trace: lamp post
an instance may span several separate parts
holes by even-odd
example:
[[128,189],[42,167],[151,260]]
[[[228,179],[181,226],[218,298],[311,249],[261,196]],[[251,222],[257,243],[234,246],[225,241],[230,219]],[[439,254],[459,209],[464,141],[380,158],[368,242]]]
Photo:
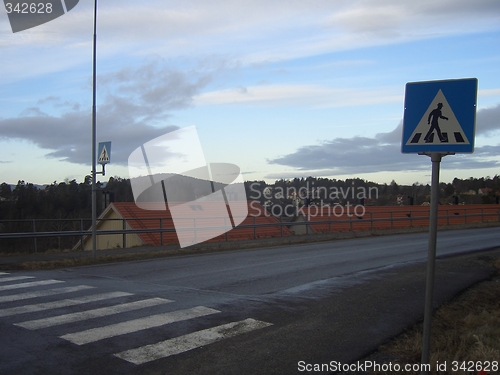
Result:
[[94,15],[93,32],[93,67],[92,71],[93,73],[92,77],[93,83],[92,106],[92,255],[95,260],[96,256],[96,249],[97,245],[96,232],[96,213],[97,209],[96,200],[96,156],[97,158],[96,151],[96,46],[97,40],[96,36],[97,22],[97,0],[94,0],[94,10],[93,17]]

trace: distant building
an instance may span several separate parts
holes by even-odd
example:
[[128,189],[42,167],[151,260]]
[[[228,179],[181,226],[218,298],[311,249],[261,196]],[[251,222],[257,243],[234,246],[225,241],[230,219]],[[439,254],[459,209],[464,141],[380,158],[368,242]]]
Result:
[[[145,232],[137,233],[113,234],[103,234],[97,236],[97,250],[118,248],[144,246],[179,245],[170,210],[145,210],[138,207],[135,203],[127,202],[114,202],[109,205],[98,218],[97,231],[128,230],[145,230]],[[226,233],[213,238],[209,242],[225,241],[226,237],[229,241],[236,240],[250,240],[254,238],[278,237],[292,234],[286,227],[281,228],[277,226],[263,226],[255,229],[251,227],[245,228],[237,227]],[[278,223],[279,221],[255,201],[241,203],[248,205],[248,215],[241,225],[266,224]],[[217,207],[205,201],[202,208],[212,210],[214,219],[223,215],[227,216],[227,212],[219,212]],[[84,250],[92,250],[91,236],[85,236],[83,240]],[[77,250],[81,248],[80,240],[72,249]],[[162,234],[158,231],[159,228],[170,229]],[[199,209],[198,205],[193,205],[194,209]]]
[[476,191],[474,190],[469,190],[467,191],[460,194],[462,195],[476,195]]
[[479,195],[487,195],[493,191],[493,189],[491,188],[480,188],[477,193]]

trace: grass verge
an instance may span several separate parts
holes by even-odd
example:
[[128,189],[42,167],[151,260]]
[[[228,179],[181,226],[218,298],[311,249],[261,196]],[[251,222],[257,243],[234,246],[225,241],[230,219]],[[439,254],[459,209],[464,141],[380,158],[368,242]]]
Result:
[[[496,275],[489,280],[480,283],[468,289],[454,299],[437,310],[433,316],[431,332],[431,351],[430,356],[431,374],[479,374],[482,367],[489,363],[489,369],[481,374],[500,374],[500,258],[493,262],[497,270]],[[408,329],[405,333],[379,348],[378,352],[369,357],[379,363],[386,363],[399,364],[403,370],[406,364],[420,364],[423,330],[423,324],[420,323]],[[396,372],[380,371],[374,371],[369,374],[393,374]],[[420,374],[417,370],[397,373],[414,374]],[[495,360],[498,365],[491,365]],[[438,372],[437,363],[441,364]]]
[[189,252],[178,250],[166,250],[162,251],[156,251],[131,253],[110,255],[98,255],[95,259],[90,256],[50,260],[30,261],[16,264],[15,268],[21,270],[31,270],[54,269],[101,264],[105,264],[117,262],[144,260],[167,257],[168,256],[184,255],[189,254]]

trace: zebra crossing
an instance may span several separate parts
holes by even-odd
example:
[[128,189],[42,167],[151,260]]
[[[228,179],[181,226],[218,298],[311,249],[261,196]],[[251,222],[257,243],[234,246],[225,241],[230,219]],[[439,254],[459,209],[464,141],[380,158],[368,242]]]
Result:
[[[102,318],[155,307],[160,309],[176,301],[157,297],[140,299],[132,293],[119,291],[101,292],[96,287],[85,285],[63,286],[64,280],[38,280],[33,276],[15,276],[0,271],[0,321],[7,319],[14,319],[13,325],[28,330],[35,331],[45,329],[44,334],[50,334],[51,329],[55,330],[54,335],[75,345],[75,349],[84,345],[107,339],[120,339],[125,335],[166,326],[170,324],[209,316],[221,313],[221,311],[203,306],[199,306],[160,313],[156,312],[144,317],[130,319],[99,327]],[[169,357],[239,335],[271,326],[273,324],[249,318],[244,320],[232,322],[174,337],[164,337],[162,341],[149,343],[142,346],[131,348],[111,355],[138,366],[156,360]],[[77,326],[69,323],[84,322],[85,329],[72,332]],[[97,302],[105,306],[88,308],[90,304]],[[137,300],[123,302],[124,298]],[[41,311],[45,317],[40,317]]]
[[[424,142],[424,143],[449,143],[450,139],[448,136],[448,132],[442,132],[442,141],[436,136],[436,142],[434,140],[435,133],[430,134],[428,140],[422,139],[423,133],[419,132],[416,132],[409,142],[409,144],[416,144]],[[453,144],[457,144],[466,143],[464,136],[461,132],[451,132],[452,136],[454,137],[454,142],[452,138],[451,141]]]

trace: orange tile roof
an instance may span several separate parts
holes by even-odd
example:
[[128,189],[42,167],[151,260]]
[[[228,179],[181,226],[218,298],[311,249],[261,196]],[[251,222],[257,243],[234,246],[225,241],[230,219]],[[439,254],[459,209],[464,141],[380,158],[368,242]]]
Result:
[[[231,206],[242,204],[247,206],[248,214],[239,225],[224,234],[214,237],[209,241],[240,240],[250,240],[255,238],[276,237],[291,235],[292,234],[288,228],[284,226],[271,225],[255,228],[245,228],[240,226],[259,224],[276,224],[280,221],[268,213],[261,205],[256,202],[231,202]],[[174,229],[174,223],[171,212],[169,208],[162,210],[146,210],[138,207],[135,203],[129,202],[115,202],[110,205],[128,224],[133,229],[154,229],[165,228]],[[203,202],[203,209],[204,213],[203,218],[195,219],[196,226],[202,227],[232,226],[227,221],[227,206],[225,212],[220,210],[220,205],[215,202]],[[177,233],[173,231],[163,233],[163,243],[161,238],[161,234],[154,231],[150,233],[138,233],[138,235],[145,244],[155,246],[170,244],[175,243],[179,243]],[[194,203],[191,205],[187,205],[186,209],[196,211],[200,209],[201,205]],[[210,229],[199,229],[198,231],[205,232],[210,231]],[[217,229],[217,234],[221,231]],[[182,220],[177,217],[176,220]],[[173,207],[176,205],[169,204]],[[187,216],[190,212],[186,212]]]
[[[301,213],[306,216],[309,214],[310,225],[315,233],[394,229],[413,227],[424,227],[429,225],[429,206],[364,206],[364,215],[356,215],[355,206],[351,204],[349,212],[346,206],[321,207],[314,206],[301,208]],[[498,221],[499,205],[478,204],[476,205],[439,205],[438,210],[438,225],[453,225],[479,222],[483,220],[479,215],[483,213],[492,215],[484,217],[484,221]],[[329,221],[329,223],[315,223],[315,222]],[[356,213],[362,213],[360,208]],[[464,216],[466,215],[478,215],[476,216]]]

